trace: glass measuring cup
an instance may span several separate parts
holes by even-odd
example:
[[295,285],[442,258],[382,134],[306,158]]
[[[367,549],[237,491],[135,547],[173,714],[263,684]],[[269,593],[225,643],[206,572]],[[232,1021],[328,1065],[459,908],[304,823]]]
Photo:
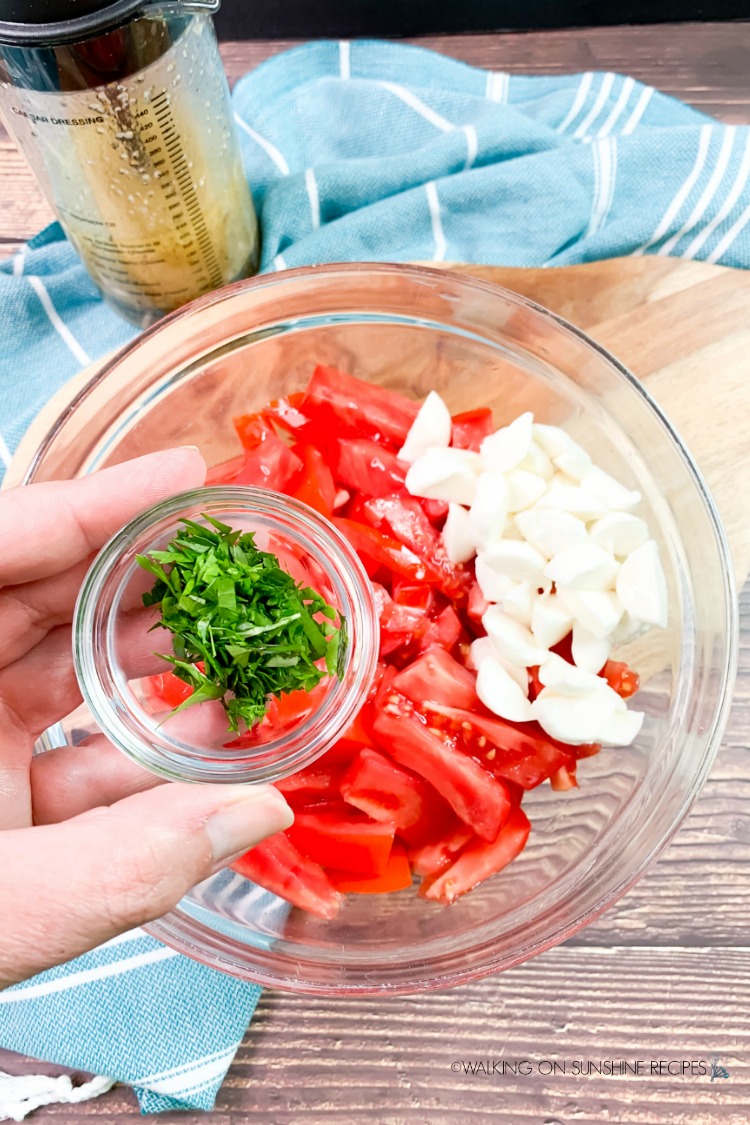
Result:
[[18,16],[17,22],[0,22],[0,102],[9,130],[30,163],[73,246],[110,304],[131,322],[144,326],[200,295],[256,271],[258,259],[257,222],[237,140],[227,85],[210,16],[219,0],[179,0],[158,4],[122,0],[102,5],[101,0],[83,0],[70,20],[67,0],[12,0],[1,9],[3,15]]

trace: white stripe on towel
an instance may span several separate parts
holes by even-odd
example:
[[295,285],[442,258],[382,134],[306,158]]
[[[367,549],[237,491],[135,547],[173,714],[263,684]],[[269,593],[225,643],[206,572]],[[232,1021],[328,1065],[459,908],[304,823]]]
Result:
[[739,170],[734,183],[724,202],[711,221],[705,225],[688,246],[681,257],[688,259],[694,258],[700,249],[710,237],[714,231],[730,214],[745,188],[750,177],[750,132],[747,139]]
[[349,80],[351,76],[350,61],[350,45],[349,41],[343,40],[339,42],[339,62],[340,78],[344,80]]
[[594,141],[591,146],[595,172],[595,191],[590,223],[585,236],[589,237],[595,235],[605,223],[613,200],[615,187],[617,154],[615,137]]
[[729,249],[738,236],[750,220],[750,203],[748,205],[738,219],[720,241],[715,248],[707,258],[706,261],[710,263],[717,263]]
[[0,458],[6,469],[11,465],[12,457],[9,448],[1,432],[0,435]]
[[572,123],[582,109],[592,85],[594,76],[593,72],[587,72],[583,74],[572,104],[568,113],[562,123],[557,127],[556,131],[560,133],[564,132]]
[[450,122],[428,106],[409,90],[399,84],[388,81],[380,81],[379,85],[393,94],[434,126],[445,132],[451,131],[456,127]]
[[318,186],[313,168],[308,168],[305,172],[305,185],[310,205],[312,230],[319,230],[321,223],[320,206]]
[[84,366],[91,362],[91,358],[62,320],[49,295],[40,277],[30,275],[26,275],[29,283],[34,290],[52,325],[79,363]]
[[13,276],[19,276],[23,275],[25,263],[26,252],[27,248],[24,244],[13,257]]
[[260,134],[241,118],[239,114],[235,112],[234,117],[236,123],[267,155],[283,175],[289,175],[290,170],[287,162],[279,150],[268,140]]
[[429,181],[425,187],[431,218],[433,236],[435,243],[435,252],[432,261],[444,261],[447,245],[442,226],[439,198],[435,181]]
[[28,1000],[75,988],[81,985],[126,973],[152,963],[180,956],[176,951],[165,947],[131,957],[119,962],[111,963],[88,970],[71,973],[66,976],[0,993],[0,1005],[15,1003],[22,1003]]
[[638,102],[635,107],[631,116],[622,131],[622,136],[627,136],[632,133],[641,119],[653,95],[654,91],[653,87],[646,87],[642,92]]
[[282,254],[278,253],[273,260],[273,264],[275,271],[280,272],[286,270],[288,267]]
[[683,237],[694,229],[706,212],[720,188],[730,160],[736,131],[736,126],[727,126],[723,138],[717,162],[706,186],[691,214],[683,226],[658,249],[657,255],[666,256]]
[[473,165],[477,155],[478,149],[478,139],[476,129],[474,125],[462,125],[461,130],[464,134],[466,139],[467,155],[464,165],[464,171],[469,170]]
[[573,134],[574,139],[581,139],[586,135],[606,103],[609,97],[615,82],[616,75],[608,71],[603,77],[599,92],[589,113],[577,128]]
[[609,135],[613,130],[615,125],[625,108],[635,86],[635,82],[633,78],[627,77],[624,81],[618,98],[610,114],[597,134],[597,138],[603,138]]
[[712,125],[703,125],[700,130],[698,146],[696,157],[693,167],[668,207],[654,232],[648,240],[632,252],[633,256],[644,254],[648,249],[661,239],[670,227],[686,200],[705,167],[712,135]]
[[197,1070],[212,1062],[219,1060],[224,1061],[236,1053],[236,1045],[231,1046],[198,1058],[193,1058],[161,1072],[157,1072],[141,1077],[134,1081],[133,1085],[149,1085],[155,1082],[160,1081]]

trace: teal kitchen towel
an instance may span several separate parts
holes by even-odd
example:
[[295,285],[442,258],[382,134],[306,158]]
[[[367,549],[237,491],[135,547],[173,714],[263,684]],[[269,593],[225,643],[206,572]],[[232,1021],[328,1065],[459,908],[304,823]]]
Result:
[[[483,71],[417,48],[386,42],[317,42],[278,55],[238,82],[233,96],[248,175],[262,222],[264,271],[335,261],[467,261],[514,266],[559,266],[606,257],[645,254],[672,255],[750,267],[750,128],[722,125],[628,77],[606,72],[536,78]],[[0,1045],[134,1084],[144,1111],[210,1106],[254,1009],[259,991],[175,955],[142,934],[134,934],[0,995]],[[0,267],[1,382],[0,453],[6,462],[34,415],[65,380],[86,364],[137,334],[104,304],[57,225],[51,226]]]

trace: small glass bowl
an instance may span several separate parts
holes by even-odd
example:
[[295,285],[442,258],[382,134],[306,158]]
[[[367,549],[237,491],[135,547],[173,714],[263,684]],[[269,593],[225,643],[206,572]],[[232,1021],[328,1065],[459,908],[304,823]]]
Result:
[[[277,493],[250,487],[215,487],[188,491],[152,507],[131,521],[106,544],[94,562],[81,588],[74,617],[74,660],[82,695],[99,727],[117,747],[143,767],[166,778],[199,782],[270,782],[305,767],[331,747],[356,715],[370,687],[377,660],[378,623],[369,579],[353,548],[334,526],[304,504]],[[173,716],[169,705],[156,700],[145,678],[171,669],[157,652],[172,653],[170,633],[152,629],[159,612],[143,608],[141,596],[154,580],[136,561],[136,556],[165,548],[185,518],[202,524],[204,514],[255,536],[257,548],[273,552],[294,578],[318,591],[346,622],[347,640],[340,677],[327,676],[311,696],[311,710],[298,714],[265,741],[231,734],[223,708],[216,700],[195,705]]]

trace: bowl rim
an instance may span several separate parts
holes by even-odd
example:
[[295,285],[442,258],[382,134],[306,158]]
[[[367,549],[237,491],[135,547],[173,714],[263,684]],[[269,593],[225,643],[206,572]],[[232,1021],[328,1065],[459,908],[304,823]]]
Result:
[[[164,317],[114,353],[82,387],[43,437],[24,473],[21,484],[28,484],[49,447],[76,408],[145,340],[201,310],[229,301],[248,290],[277,288],[299,280],[367,273],[404,276],[431,281],[450,279],[468,291],[501,296],[513,306],[530,309],[557,328],[569,334],[608,363],[653,413],[693,481],[712,530],[720,564],[725,612],[723,624],[726,648],[721,673],[721,696],[702,738],[705,748],[700,764],[682,793],[670,822],[628,875],[552,936],[534,940],[515,955],[506,955],[444,974],[440,977],[408,982],[392,978],[386,983],[373,984],[371,974],[361,974],[361,979],[342,979],[334,985],[298,979],[291,986],[289,976],[260,969],[256,963],[250,972],[216,947],[210,955],[190,941],[179,927],[166,924],[181,917],[179,911],[146,927],[160,941],[212,967],[261,984],[310,994],[331,995],[404,994],[431,989],[443,989],[481,978],[522,963],[571,937],[607,910],[638,881],[676,834],[701,790],[714,759],[729,713],[737,667],[739,640],[739,614],[730,552],[726,534],[708,485],[682,439],[650,392],[622,362],[584,331],[556,313],[503,286],[446,268],[387,262],[345,262],[301,267],[241,280],[199,298]],[[222,935],[211,932],[212,944],[222,946]]]

